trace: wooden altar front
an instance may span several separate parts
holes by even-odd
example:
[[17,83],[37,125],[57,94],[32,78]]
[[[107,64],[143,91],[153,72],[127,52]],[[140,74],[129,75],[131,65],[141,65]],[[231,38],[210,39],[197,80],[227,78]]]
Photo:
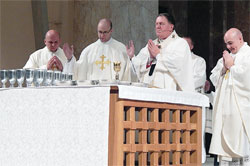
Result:
[[195,106],[157,102],[139,101],[135,100],[119,99],[118,94],[118,87],[111,87],[110,96],[109,132],[108,155],[108,165],[164,165],[175,166],[179,165],[188,166],[197,166],[201,165],[201,160],[202,128],[201,130],[202,122],[201,123],[202,116],[201,107]]

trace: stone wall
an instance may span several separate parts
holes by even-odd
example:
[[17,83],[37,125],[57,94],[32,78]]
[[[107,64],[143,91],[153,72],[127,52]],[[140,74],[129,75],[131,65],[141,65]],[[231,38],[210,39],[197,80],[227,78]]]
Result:
[[[37,11],[36,9],[41,7],[38,3],[33,3],[36,5],[33,5],[31,0],[24,0],[22,1],[0,1],[1,9],[1,25],[0,46],[0,68],[19,68],[23,67],[31,53],[44,46],[44,35],[47,30],[37,25],[37,22],[50,29],[54,29],[60,32],[62,41],[62,44],[66,42],[74,45],[76,58],[78,59],[82,50],[88,45],[97,40],[97,24],[100,19],[106,17],[111,19],[113,23],[113,37],[125,44],[127,44],[129,40],[133,40],[135,44],[136,54],[147,43],[148,38],[155,38],[154,26],[156,17],[158,13],[158,1],[149,1],[129,0],[125,1],[107,0],[74,0],[60,1],[48,0],[43,3],[48,5],[46,10]],[[32,1],[35,2],[41,2],[39,1]],[[37,34],[42,31],[44,32]]]
[[126,45],[129,40],[133,40],[135,45],[135,52],[138,53],[140,49],[146,45],[147,41],[151,38],[155,38],[155,30],[154,32],[155,19],[158,14],[158,1],[144,1],[131,0],[127,1],[75,1],[74,6],[74,32],[73,36],[74,36],[75,55],[78,57],[83,49],[88,45],[98,39],[97,32],[97,27],[98,21],[102,18],[111,18],[113,25],[113,31],[112,36],[117,40],[125,44]]
[[[126,45],[131,38],[135,42],[136,55],[140,49],[146,45],[148,39],[155,38],[155,30],[154,32],[155,19],[159,11],[164,12],[168,11],[172,12],[176,20],[176,30],[178,34],[184,35],[188,34],[194,37],[196,44],[194,52],[203,57],[207,60],[208,75],[218,60],[221,56],[221,52],[225,47],[223,39],[223,35],[228,28],[233,27],[237,27],[242,31],[245,41],[250,44],[250,1],[208,1],[204,2],[198,1],[182,1],[148,0],[74,0],[61,1],[47,0],[47,13],[40,13],[48,16],[47,20],[49,29],[56,29],[61,33],[62,43],[67,42],[74,45],[77,60],[82,50],[88,45],[97,40],[97,24],[100,19],[106,17],[111,19],[113,23],[113,37]],[[23,66],[31,53],[38,49],[36,41],[40,41],[43,46],[44,35],[37,35],[36,32],[40,28],[34,25],[34,21],[39,21],[38,17],[44,18],[37,13],[35,17],[31,0],[24,0],[22,1],[0,1],[1,10],[0,41],[0,68],[19,68]]]

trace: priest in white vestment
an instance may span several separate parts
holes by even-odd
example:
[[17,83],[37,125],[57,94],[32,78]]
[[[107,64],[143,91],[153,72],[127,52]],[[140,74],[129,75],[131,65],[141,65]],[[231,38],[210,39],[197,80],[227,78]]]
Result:
[[157,37],[158,38],[153,41],[150,39],[145,47],[141,50],[137,56],[134,56],[134,46],[132,40],[127,48],[127,54],[131,59],[140,82],[147,83],[153,87],[162,88],[173,90],[194,91],[193,65],[191,57],[191,53],[188,45],[186,41],[178,36],[174,29],[175,22],[173,16],[167,13],[162,13],[156,18],[155,29]]
[[206,80],[206,61],[201,57],[193,53],[192,51],[194,47],[193,41],[192,41],[191,37],[184,37],[184,38],[187,42],[189,46],[191,51],[191,55],[193,63],[193,70],[194,80],[195,90],[198,92],[202,93],[204,92],[204,88]]
[[54,70],[64,71],[66,73],[73,73],[73,67],[74,63],[76,60],[74,56],[73,55],[73,46],[70,48],[68,44],[66,42],[63,46],[63,50],[59,47],[61,42],[60,36],[58,32],[54,30],[50,30],[46,33],[45,37],[44,42],[46,46],[43,48],[36,51],[30,55],[29,60],[28,60],[23,68],[28,68]]
[[221,165],[250,165],[249,159],[250,151],[250,143],[249,145],[250,137],[250,76],[250,47],[243,39],[242,33],[237,28],[231,28],[225,33],[224,38],[227,47],[231,53],[225,50],[222,58],[218,60],[217,64],[212,71],[210,78],[216,89],[214,101],[213,122],[213,134],[210,149],[210,153],[216,154],[219,156]]
[[[206,80],[206,64],[205,60],[201,57],[194,54],[192,51],[194,47],[193,40],[192,41],[191,37],[183,37],[187,42],[189,46],[191,53],[192,60],[193,66],[193,73],[194,79],[195,91],[199,93],[204,93],[204,89]],[[205,140],[205,131],[206,113],[206,108],[204,107],[202,107],[202,163],[205,163],[206,159]]]
[[112,33],[112,24],[111,20],[107,19],[101,19],[98,24],[97,30],[99,39],[95,42],[86,47],[81,53],[80,58],[77,62],[75,66],[76,73],[75,73],[77,81],[92,80],[106,80],[110,81],[115,80],[115,74],[113,62],[121,62],[121,69],[119,72],[119,80],[127,81],[131,81],[130,68],[131,67],[129,59],[126,53],[126,49],[125,45],[111,37]]

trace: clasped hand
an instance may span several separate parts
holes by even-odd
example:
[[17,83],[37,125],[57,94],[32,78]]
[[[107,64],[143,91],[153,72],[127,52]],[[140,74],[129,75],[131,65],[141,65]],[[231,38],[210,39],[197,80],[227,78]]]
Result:
[[63,70],[63,66],[61,62],[58,58],[59,57],[53,56],[48,62],[47,66],[47,70],[53,70],[53,69],[55,65],[57,69],[61,71]]
[[[160,52],[160,50],[157,45],[155,45],[151,39],[148,41],[148,50],[150,54],[150,56],[152,59],[156,58],[156,57]],[[133,41],[129,41],[129,45],[126,45],[127,54],[131,60],[134,56],[134,46]]]
[[228,51],[224,50],[226,51],[223,51],[223,62],[224,66],[227,70],[231,68],[234,64],[234,60],[232,56],[230,55]]
[[155,45],[153,41],[150,39],[148,42],[148,50],[150,54],[150,57],[154,59],[155,57],[156,59],[156,57],[160,52],[160,50],[157,45]]

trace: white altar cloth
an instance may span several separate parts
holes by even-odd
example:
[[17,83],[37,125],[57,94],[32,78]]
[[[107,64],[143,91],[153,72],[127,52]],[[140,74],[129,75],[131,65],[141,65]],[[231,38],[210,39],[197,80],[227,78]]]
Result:
[[[28,88],[0,89],[0,166],[59,166],[107,165],[108,161],[108,133],[109,111],[109,101],[110,87],[108,86],[88,86],[62,87]],[[164,102],[198,106],[208,106],[208,97],[197,93],[168,91],[163,89],[157,89],[141,87],[118,85],[119,89],[119,98],[146,101]]]
[[119,85],[119,98],[135,100],[151,101],[160,102],[165,102],[178,104],[193,105],[193,106],[208,107],[209,105],[209,98],[206,96],[199,93],[193,92],[174,91],[162,89],[150,88],[143,87],[129,86]]
[[93,88],[34,88],[12,89],[0,91],[0,166],[76,166],[99,165],[107,165],[108,161],[108,132],[109,110],[109,101],[110,87],[97,87]]

